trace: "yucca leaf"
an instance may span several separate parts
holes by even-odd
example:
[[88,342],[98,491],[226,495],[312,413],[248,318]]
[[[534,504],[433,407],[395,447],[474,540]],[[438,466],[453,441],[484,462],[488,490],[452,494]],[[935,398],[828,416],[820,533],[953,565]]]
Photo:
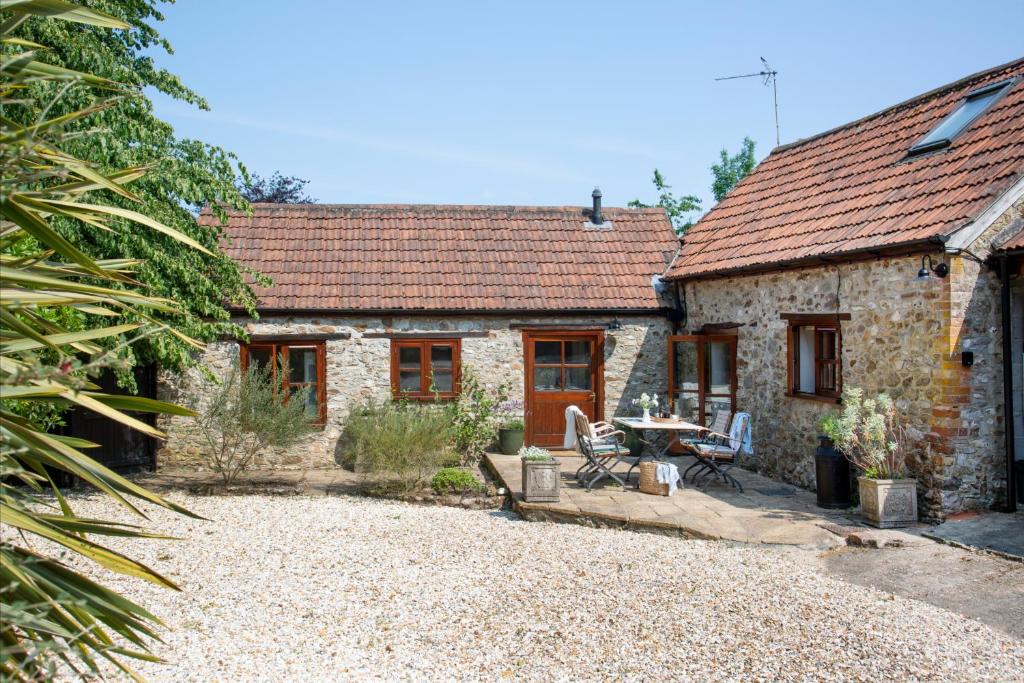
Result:
[[[116,336],[143,326],[139,322],[108,327],[48,335],[45,338],[46,342],[45,346],[55,347],[59,345],[71,344],[79,342]],[[45,345],[36,340],[26,339],[0,344],[0,353],[12,353],[26,351],[42,347]]]
[[129,29],[130,25],[106,13],[72,4],[61,0],[5,0],[3,9],[23,14],[27,14],[65,20],[100,27],[114,29]]
[[56,201],[51,200],[46,203],[52,206],[72,206],[84,209],[91,209],[98,213],[118,216],[149,227],[208,255],[213,255],[210,251],[190,237],[151,218],[138,212],[125,209],[115,206],[87,204]]

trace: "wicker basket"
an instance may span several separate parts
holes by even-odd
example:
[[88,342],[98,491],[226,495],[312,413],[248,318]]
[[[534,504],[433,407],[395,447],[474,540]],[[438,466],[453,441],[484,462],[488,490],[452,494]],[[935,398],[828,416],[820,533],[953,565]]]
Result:
[[653,416],[652,420],[657,423],[673,423],[679,421],[679,418],[673,417],[663,417]]
[[640,473],[639,480],[639,491],[652,495],[669,496],[669,485],[666,483],[659,483],[657,480],[657,466],[661,463],[651,460],[645,460],[640,463],[638,468]]

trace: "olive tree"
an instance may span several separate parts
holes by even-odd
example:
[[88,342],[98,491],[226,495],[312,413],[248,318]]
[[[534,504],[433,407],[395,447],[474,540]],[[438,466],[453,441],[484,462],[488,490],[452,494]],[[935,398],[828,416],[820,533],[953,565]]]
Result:
[[[273,378],[278,376],[270,365],[253,364],[243,370],[235,365],[209,398],[208,403],[198,411],[197,423],[206,446],[204,454],[211,468],[222,475],[224,486],[228,486],[251,465],[257,455],[269,449],[284,449],[296,445],[313,430],[308,409],[309,389],[287,395]],[[287,366],[282,357],[278,362],[278,371],[287,374]]]

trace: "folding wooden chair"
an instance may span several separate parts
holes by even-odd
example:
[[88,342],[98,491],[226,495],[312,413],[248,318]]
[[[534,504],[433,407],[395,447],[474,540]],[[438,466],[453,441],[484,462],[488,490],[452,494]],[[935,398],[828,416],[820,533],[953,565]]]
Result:
[[611,470],[616,463],[625,462],[622,458],[630,453],[624,446],[624,433],[604,423],[597,423],[593,429],[583,412],[577,408],[573,411],[578,448],[585,461],[576,475],[580,485],[590,491],[593,485],[606,478],[611,478],[625,489],[627,483]]
[[683,433],[679,433],[678,442],[687,453],[695,454],[694,444],[705,441],[709,432],[719,433],[723,433],[729,428],[732,416],[731,410],[726,409],[713,411],[712,419],[707,428],[700,428],[696,431],[691,431]]
[[728,433],[739,435],[735,438],[723,432],[712,431],[706,435],[704,440],[693,444],[692,448],[697,461],[684,472],[684,482],[686,474],[696,467],[700,467],[691,480],[696,484],[698,477],[704,478],[713,475],[743,492],[743,486],[728,473],[737,463],[737,458],[743,442],[743,437],[748,427],[749,417],[748,413],[738,413],[734,417]]

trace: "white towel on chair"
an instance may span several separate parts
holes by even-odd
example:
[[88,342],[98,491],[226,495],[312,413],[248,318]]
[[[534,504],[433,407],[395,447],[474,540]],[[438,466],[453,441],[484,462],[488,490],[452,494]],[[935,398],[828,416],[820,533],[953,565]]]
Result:
[[673,495],[679,486],[676,484],[682,485],[682,480],[675,464],[664,462],[658,462],[656,469],[656,480],[662,484],[668,484],[669,488],[668,495]]
[[576,405],[570,405],[565,410],[566,428],[563,441],[563,448],[568,449],[578,449],[578,446],[575,423],[575,413],[580,411]]

